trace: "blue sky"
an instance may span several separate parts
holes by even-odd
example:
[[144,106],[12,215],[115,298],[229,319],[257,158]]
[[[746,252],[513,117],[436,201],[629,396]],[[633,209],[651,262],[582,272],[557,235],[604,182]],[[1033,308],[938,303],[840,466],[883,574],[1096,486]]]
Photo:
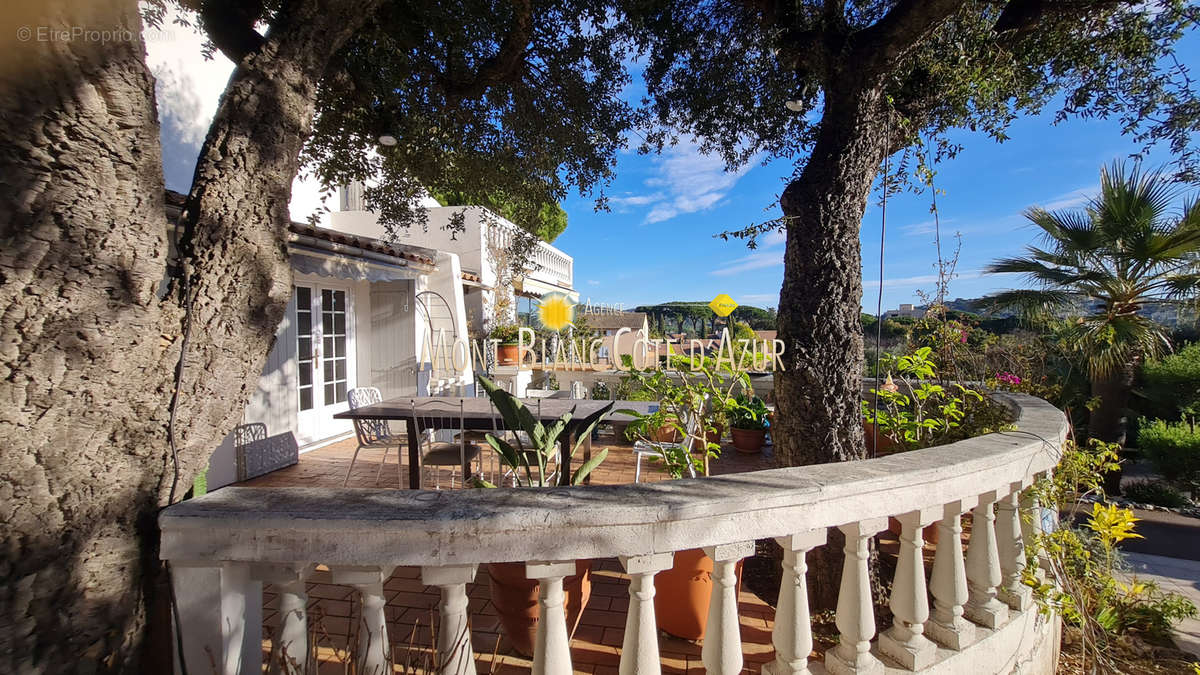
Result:
[[[582,299],[631,306],[677,300],[706,300],[725,292],[741,304],[776,306],[782,279],[783,236],[768,234],[752,252],[740,240],[722,241],[712,235],[778,216],[776,198],[790,169],[785,163],[746,167],[728,174],[718,158],[700,155],[692,145],[682,144],[658,156],[642,156],[631,151],[621,154],[610,190],[611,212],[595,212],[593,200],[574,195],[564,203],[570,226],[554,245],[575,258],[575,285]],[[1097,185],[1100,166],[1138,150],[1113,121],[1071,119],[1053,126],[1053,110],[1039,116],[1018,119],[1009,130],[1010,140],[999,145],[981,133],[959,132],[950,137],[965,147],[958,157],[940,165],[936,179],[944,245],[952,248],[954,232],[962,233],[962,253],[949,297],[975,297],[1017,284],[1016,278],[981,275],[980,269],[995,257],[1017,253],[1036,236],[1020,215],[1026,207],[1066,208],[1081,204]],[[201,59],[199,36],[174,26],[163,36],[147,40],[148,60],[157,78],[167,187],[186,192],[203,136],[233,65],[218,54],[211,62]],[[903,193],[888,200],[883,309],[915,301],[917,289],[932,290],[936,263],[929,195]],[[865,308],[873,312],[879,284],[880,213],[873,198],[862,225]],[[1200,39],[1193,33],[1180,46],[1179,61],[1194,67],[1200,63]],[[292,217],[303,220],[315,204],[298,188],[292,202]],[[1170,160],[1165,148],[1157,148],[1148,161],[1152,166]],[[627,94],[636,96],[641,85],[636,81]]]

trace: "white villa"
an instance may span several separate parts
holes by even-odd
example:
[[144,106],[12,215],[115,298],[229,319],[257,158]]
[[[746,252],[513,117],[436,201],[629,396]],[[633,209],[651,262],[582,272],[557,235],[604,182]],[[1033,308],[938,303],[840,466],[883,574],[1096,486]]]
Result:
[[[485,309],[493,299],[497,274],[487,255],[489,237],[501,246],[517,226],[479,207],[431,207],[428,231],[413,227],[396,242],[389,242],[376,215],[363,209],[360,189],[342,189],[339,206],[320,227],[293,222],[288,237],[296,287],[257,387],[243,414],[242,424],[263,423],[269,436],[292,433],[302,453],[353,435],[351,421],[333,419],[333,415],[348,409],[347,391],[360,386],[377,387],[385,399],[400,396],[474,390],[474,368],[469,361],[461,371],[430,358],[423,349],[440,334],[449,342],[480,332]],[[578,298],[572,286],[573,258],[544,242],[534,255],[535,268],[507,292],[529,298],[556,291]],[[239,480],[233,434],[212,455],[207,479],[210,490]],[[466,232],[453,237],[444,228],[455,211],[465,211]],[[168,193],[168,217],[177,219],[184,195]]]

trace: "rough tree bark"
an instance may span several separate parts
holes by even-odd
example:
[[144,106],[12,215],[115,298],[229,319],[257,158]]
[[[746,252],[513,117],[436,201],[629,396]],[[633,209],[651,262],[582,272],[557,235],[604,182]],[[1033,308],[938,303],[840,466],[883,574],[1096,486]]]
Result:
[[[886,120],[879,87],[869,86],[828,91],[818,140],[802,173],[785,188],[780,205],[788,220],[783,283],[778,312],[778,336],[784,343],[784,371],[775,373],[776,420],[778,432],[772,434],[779,463],[786,467],[866,458],[861,407],[863,362],[863,339],[860,318],[862,291],[860,224],[879,165],[887,151]],[[839,530],[831,530],[831,543],[810,553],[810,598],[815,608],[836,607],[842,555]]]
[[[1132,362],[1125,365],[1115,372],[1106,376],[1096,376],[1091,379],[1091,395],[1099,400],[1098,406],[1089,413],[1088,436],[1107,443],[1115,443],[1123,447],[1126,441],[1129,401],[1133,387],[1137,368],[1137,364]],[[1120,483],[1124,472],[1119,469],[1105,474],[1104,488],[1111,495],[1121,495]]]
[[[160,297],[167,255],[160,146],[152,77],[145,66],[137,6],[132,0],[61,0],[6,9],[0,30],[5,57],[0,67],[0,266],[0,515],[4,530],[0,567],[0,670],[7,672],[135,672],[157,575],[157,511],[165,502],[174,473],[165,433],[184,315],[176,292]],[[206,142],[187,209],[193,255],[194,322],[180,395],[180,485],[186,485],[231,426],[262,366],[291,285],[284,244],[289,193],[299,150],[311,122],[314,90],[334,52],[369,15],[373,2],[306,1],[288,5],[256,51],[240,61]],[[117,31],[110,39],[44,39],[39,30],[73,28]]]

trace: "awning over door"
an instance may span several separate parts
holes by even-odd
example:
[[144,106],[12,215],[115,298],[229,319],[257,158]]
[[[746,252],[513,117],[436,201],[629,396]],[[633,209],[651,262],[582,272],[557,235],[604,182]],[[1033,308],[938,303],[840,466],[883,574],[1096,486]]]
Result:
[[377,282],[419,278],[423,274],[405,265],[365,259],[343,254],[316,250],[292,244],[289,248],[292,268],[298,272],[348,280]]

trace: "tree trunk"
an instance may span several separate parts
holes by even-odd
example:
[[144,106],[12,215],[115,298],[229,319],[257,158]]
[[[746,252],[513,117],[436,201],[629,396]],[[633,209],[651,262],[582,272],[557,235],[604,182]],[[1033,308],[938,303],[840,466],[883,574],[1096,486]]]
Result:
[[[65,1],[14,6],[0,28],[6,56],[0,70],[0,184],[0,457],[0,500],[4,529],[0,610],[7,623],[0,639],[0,670],[7,672],[137,672],[149,607],[159,607],[156,517],[174,482],[166,429],[182,335],[179,293],[165,291],[167,244],[161,157],[152,78],[144,63],[137,4],[131,0]],[[188,210],[193,230],[194,322],[179,401],[179,495],[234,423],[261,369],[290,288],[285,248],[288,197],[301,143],[312,119],[312,93],[332,54],[364,19],[367,3],[339,8],[311,2],[292,7],[274,24],[262,49],[239,64],[205,146]],[[38,28],[69,29],[125,30],[112,40],[39,39]]]
[[[1091,387],[1092,395],[1099,399],[1099,405],[1089,414],[1088,437],[1108,443],[1116,443],[1124,447],[1126,441],[1127,421],[1127,411],[1136,371],[1136,364],[1130,362],[1116,372],[1106,376],[1097,376],[1092,378]],[[1112,496],[1121,494],[1120,483],[1124,472],[1119,469],[1105,474],[1105,491]]]
[[[827,90],[820,135],[801,174],[786,187],[780,204],[787,221],[784,277],[778,312],[778,337],[784,342],[783,371],[774,373],[777,431],[773,436],[777,460],[783,467],[865,459],[862,410],[863,339],[860,318],[862,295],[860,225],[875,176],[887,147],[886,126],[878,88],[864,86],[848,91],[832,86]],[[811,587],[813,605],[822,608],[835,607],[842,554],[835,535],[829,545],[818,549],[811,554]]]

